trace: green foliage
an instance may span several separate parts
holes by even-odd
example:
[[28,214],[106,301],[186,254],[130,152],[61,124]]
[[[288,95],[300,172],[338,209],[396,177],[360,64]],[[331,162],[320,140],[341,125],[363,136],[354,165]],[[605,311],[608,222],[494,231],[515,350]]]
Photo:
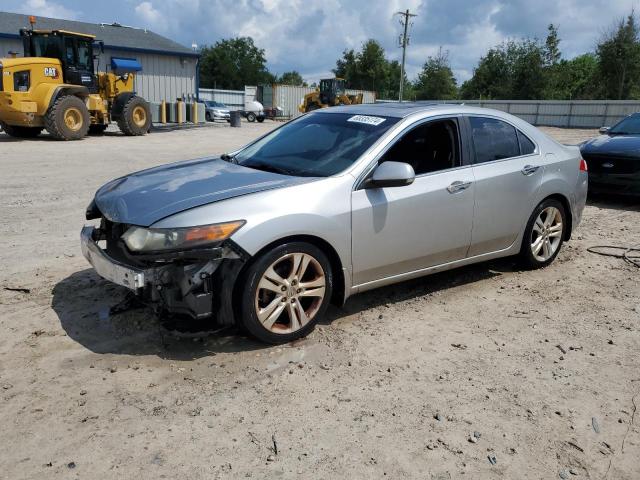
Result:
[[200,62],[200,76],[201,86],[205,88],[243,89],[245,85],[257,85],[267,83],[272,83],[276,79],[267,69],[264,49],[256,47],[251,37],[239,37],[217,41],[214,46],[205,46],[201,52],[202,56]]
[[457,98],[457,84],[449,63],[448,56],[448,52],[443,52],[441,47],[437,55],[428,57],[419,76],[414,86],[415,97],[419,100],[448,100]]
[[299,72],[294,70],[292,71],[284,72],[281,76],[276,79],[276,83],[285,85],[302,86],[307,86],[307,84],[303,79]]
[[537,40],[523,39],[519,41],[509,41],[493,48],[481,59],[471,79],[463,83],[461,90],[461,97],[465,99],[483,98],[492,99],[539,99],[543,96],[545,85],[545,48]]
[[620,100],[638,97],[640,82],[640,45],[639,36],[640,30],[633,11],[626,19],[622,19],[610,32],[606,34],[597,47],[596,51],[599,59],[598,73],[602,88],[602,94],[607,98]]
[[399,89],[400,65],[398,61],[390,61],[386,59],[385,52],[381,45],[376,40],[368,40],[363,45],[361,50],[357,52],[352,49],[345,50],[341,58],[337,60],[336,66],[333,70],[335,76],[346,80],[347,88],[367,90],[371,90],[377,93],[378,98],[397,98]]

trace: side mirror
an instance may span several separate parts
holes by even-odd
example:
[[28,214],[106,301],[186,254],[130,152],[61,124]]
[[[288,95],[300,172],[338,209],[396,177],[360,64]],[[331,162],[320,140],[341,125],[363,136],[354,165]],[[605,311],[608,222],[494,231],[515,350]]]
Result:
[[381,164],[374,170],[373,174],[368,180],[365,185],[366,188],[373,188],[396,187],[411,185],[415,179],[415,173],[413,167],[406,163],[389,161]]
[[599,133],[603,134],[607,134],[609,132],[610,128],[611,127],[604,127],[604,126],[599,129]]

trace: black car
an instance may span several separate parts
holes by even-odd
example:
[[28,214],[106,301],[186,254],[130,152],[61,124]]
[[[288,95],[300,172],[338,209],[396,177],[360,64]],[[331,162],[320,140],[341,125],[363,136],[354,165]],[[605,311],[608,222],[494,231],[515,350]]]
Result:
[[625,118],[611,128],[604,127],[600,129],[601,135],[580,145],[582,155],[588,166],[589,174],[589,192],[599,193],[640,196],[640,113],[635,113]]

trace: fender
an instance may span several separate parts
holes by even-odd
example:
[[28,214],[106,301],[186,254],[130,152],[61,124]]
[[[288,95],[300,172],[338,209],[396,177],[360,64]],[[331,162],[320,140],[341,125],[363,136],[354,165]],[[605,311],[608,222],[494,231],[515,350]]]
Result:
[[111,120],[117,120],[121,117],[123,109],[126,104],[132,97],[136,96],[136,92],[125,92],[116,96],[115,100],[113,102],[111,110]]
[[68,84],[61,84],[56,87],[52,92],[48,102],[44,102],[47,106],[47,111],[55,102],[60,96],[67,95],[73,95],[82,97],[89,95],[89,91],[87,87],[83,86]]

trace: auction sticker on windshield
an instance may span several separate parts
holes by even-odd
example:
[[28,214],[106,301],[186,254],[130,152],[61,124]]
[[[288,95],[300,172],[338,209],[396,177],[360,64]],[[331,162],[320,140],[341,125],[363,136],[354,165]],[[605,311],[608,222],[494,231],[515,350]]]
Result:
[[387,119],[373,116],[361,115],[356,115],[351,117],[346,121],[353,122],[362,123],[370,125],[377,126],[384,122]]

